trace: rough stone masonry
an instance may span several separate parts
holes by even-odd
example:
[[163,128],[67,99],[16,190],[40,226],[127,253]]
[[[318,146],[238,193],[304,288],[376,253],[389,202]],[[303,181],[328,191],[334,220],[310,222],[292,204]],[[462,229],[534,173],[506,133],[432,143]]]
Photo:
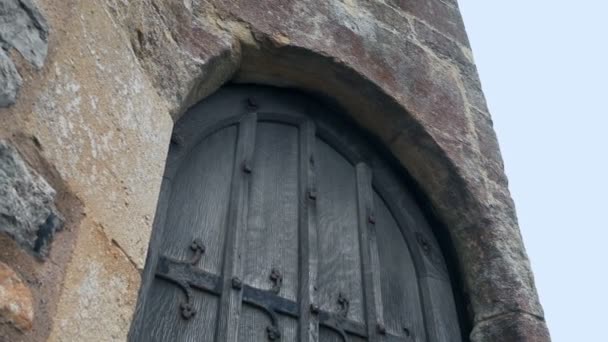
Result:
[[47,55],[48,41],[48,27],[45,19],[35,4],[30,0],[2,0],[0,4],[0,107],[5,107],[13,104],[16,100],[22,81],[20,76],[11,57],[11,49],[18,51],[22,57],[37,68],[41,68]]
[[[179,0],[103,1],[0,0],[0,137],[4,142],[4,172],[2,205],[5,224],[6,248],[0,250],[0,261],[12,268],[32,291],[35,313],[30,331],[0,324],[0,337],[7,328],[13,341],[125,341],[135,306],[173,123],[192,105],[205,98],[226,82],[254,83],[296,88],[328,97],[385,146],[417,182],[434,213],[445,227],[445,238],[453,248],[459,288],[466,307],[466,335],[472,341],[550,341],[518,225],[490,115],[485,102],[456,0],[232,0]],[[49,261],[35,261],[38,231],[55,232],[53,201],[56,208],[64,208],[65,229],[54,235]],[[44,181],[45,175],[56,175],[68,195],[55,197]],[[69,197],[77,199],[81,209],[70,213]],[[34,163],[14,151],[27,151],[41,162]],[[64,241],[65,249],[53,246],[71,233],[74,239]],[[47,282],[40,274],[57,275]]]
[[0,200],[0,232],[9,235],[19,243],[22,247],[27,249],[39,257],[45,257],[48,253],[49,245],[56,231],[61,228],[61,217],[54,205],[55,197],[55,191],[44,179],[28,166],[15,149],[4,140],[0,140]]

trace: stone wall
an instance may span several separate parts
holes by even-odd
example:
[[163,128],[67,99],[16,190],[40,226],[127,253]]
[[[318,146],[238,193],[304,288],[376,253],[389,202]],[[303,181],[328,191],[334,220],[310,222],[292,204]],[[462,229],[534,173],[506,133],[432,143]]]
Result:
[[[0,167],[0,189],[17,189],[16,184],[30,184],[11,196],[15,205],[0,208],[0,236],[1,288],[9,278],[30,300],[32,315],[6,313],[12,299],[0,296],[0,337],[13,341],[110,341],[126,339],[137,296],[173,122],[188,108],[228,81],[293,87],[315,93],[336,103],[386,146],[417,181],[434,212],[446,228],[445,235],[454,248],[473,341],[549,341],[549,337],[522,242],[499,151],[456,0],[334,0],[274,0],[258,1],[182,0],[100,1],[0,0],[0,139],[20,171],[11,173]],[[36,252],[37,235],[47,235],[45,253]],[[29,213],[18,220],[16,213]]]

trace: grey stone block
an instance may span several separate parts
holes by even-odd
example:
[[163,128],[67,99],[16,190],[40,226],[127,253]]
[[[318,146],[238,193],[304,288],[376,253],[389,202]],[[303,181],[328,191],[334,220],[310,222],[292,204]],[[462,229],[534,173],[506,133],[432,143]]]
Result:
[[30,0],[0,0],[0,43],[5,49],[14,48],[27,60],[38,68],[42,67],[47,54],[48,46],[48,24],[34,2]]
[[38,256],[43,258],[47,255],[50,243],[56,231],[60,229],[63,221],[54,204],[56,192],[39,174],[28,166],[16,150],[6,140],[0,140],[0,232],[9,235],[23,247]]
[[25,59],[39,69],[43,66],[48,50],[48,24],[35,4],[30,0],[0,0],[0,108],[9,106],[15,103],[17,95],[22,83],[22,79],[17,70],[7,51],[12,48],[16,49]]
[[15,103],[16,97],[22,83],[22,79],[16,69],[14,64],[1,47],[0,49],[0,107],[6,107]]

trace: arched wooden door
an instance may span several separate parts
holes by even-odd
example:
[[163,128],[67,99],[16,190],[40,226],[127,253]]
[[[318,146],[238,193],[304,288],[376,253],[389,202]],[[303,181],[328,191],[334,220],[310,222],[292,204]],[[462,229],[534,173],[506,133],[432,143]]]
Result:
[[223,89],[189,111],[177,124],[171,147],[135,321],[131,333],[131,341],[324,341],[461,341],[452,291],[443,258],[427,222],[401,182],[355,129],[338,121],[337,116],[305,96],[287,90],[250,86],[231,86]]

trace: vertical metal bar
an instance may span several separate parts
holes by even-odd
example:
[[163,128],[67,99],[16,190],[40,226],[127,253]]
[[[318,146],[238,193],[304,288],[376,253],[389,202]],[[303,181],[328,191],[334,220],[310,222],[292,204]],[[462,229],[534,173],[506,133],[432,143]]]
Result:
[[250,175],[252,171],[252,163],[255,144],[255,134],[257,122],[257,113],[252,113],[243,117],[239,123],[233,172],[231,187],[228,213],[222,270],[222,294],[220,300],[216,337],[216,342],[237,342],[238,338],[239,319],[241,307],[242,291],[232,287],[232,278],[242,279],[243,269],[241,256],[243,252],[241,240],[247,224]]
[[[356,165],[357,185],[358,217],[360,250],[362,270],[362,277],[364,292],[365,315],[368,337],[368,341],[373,342],[379,341],[379,335],[387,334],[382,319],[381,295],[380,280],[378,274],[374,275],[378,270],[379,265],[374,265],[374,261],[377,261],[377,251],[375,231],[375,217],[373,211],[373,195],[371,173],[370,168],[364,163],[360,163]],[[372,257],[375,251],[376,258]]]
[[313,122],[307,121],[299,126],[299,144],[300,148],[299,157],[299,254],[299,316],[299,342],[318,342],[318,317],[311,312],[312,305],[316,305],[315,298],[318,262],[317,230],[316,221],[316,194],[314,178],[315,174],[314,167],[315,126]]

